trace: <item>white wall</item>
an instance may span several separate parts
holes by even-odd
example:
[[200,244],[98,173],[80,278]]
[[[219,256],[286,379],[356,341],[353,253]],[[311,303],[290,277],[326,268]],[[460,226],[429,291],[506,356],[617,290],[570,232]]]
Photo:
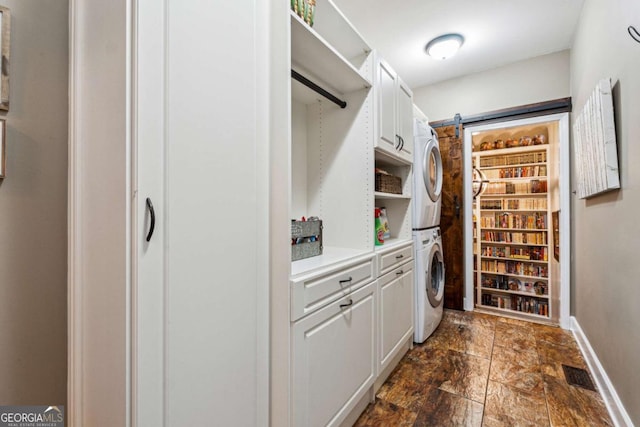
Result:
[[456,113],[466,116],[506,108],[566,97],[570,96],[569,73],[569,51],[565,50],[477,73],[418,88],[413,88],[414,102],[428,117],[430,121],[452,119]]
[[600,78],[611,77],[614,88],[614,106],[617,131],[621,184],[621,190],[604,194],[585,201],[574,196],[572,200],[574,249],[573,278],[574,313],[635,425],[640,425],[640,372],[638,361],[640,350],[640,265],[638,258],[640,251],[640,170],[637,166],[640,154],[640,45],[630,38],[626,30],[630,24],[640,29],[640,3],[636,0],[586,0],[571,54],[571,90],[575,112],[580,111]]
[[0,114],[7,119],[6,178],[0,181],[0,341],[2,350],[0,360],[0,401],[2,405],[27,405],[66,404],[66,288],[67,176],[68,2],[64,0],[6,0],[1,3],[11,10],[10,112]]

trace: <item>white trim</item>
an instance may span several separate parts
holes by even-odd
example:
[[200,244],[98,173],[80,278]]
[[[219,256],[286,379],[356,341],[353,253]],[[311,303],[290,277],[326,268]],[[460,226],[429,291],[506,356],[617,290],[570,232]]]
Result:
[[464,220],[463,229],[464,257],[465,266],[464,267],[464,291],[463,308],[467,311],[473,311],[474,309],[476,298],[473,282],[473,212],[472,207],[473,203],[472,186],[470,179],[472,176],[472,144],[471,131],[467,128],[464,129],[463,150],[463,205],[464,211],[463,216]]
[[134,148],[133,143],[135,139],[134,134],[134,122],[132,118],[132,111],[134,100],[132,88],[133,71],[132,58],[132,41],[134,25],[133,20],[135,16],[133,10],[136,0],[127,0],[125,8],[126,12],[125,20],[126,34],[125,40],[126,46],[126,61],[125,65],[126,75],[125,92],[126,96],[125,101],[126,169],[126,201],[125,211],[130,213],[126,218],[126,228],[125,233],[126,237],[125,258],[126,295],[125,308],[125,365],[125,400],[126,404],[125,413],[126,427],[136,426],[133,422],[132,399],[132,356],[133,338],[132,327],[133,269],[132,264],[133,246],[132,223],[136,223],[131,215],[135,210],[133,199],[134,195],[132,177],[134,166],[132,162],[134,156],[133,152]]
[[564,329],[569,329],[571,325],[570,304],[570,296],[571,270],[570,266],[571,254],[571,207],[570,194],[571,190],[570,147],[569,134],[570,136],[569,121],[569,113],[563,113],[550,116],[552,117],[559,116],[559,128],[560,142],[559,153],[560,157],[559,162],[559,185],[560,211],[559,226],[562,231],[560,234],[560,305],[560,326]]
[[256,393],[256,426],[269,426],[270,402],[270,298],[270,239],[271,234],[269,229],[270,215],[269,207],[270,197],[270,139],[269,135],[270,125],[269,119],[270,101],[269,95],[270,77],[269,67],[271,10],[268,2],[256,1],[254,9],[254,17],[256,28],[255,41],[257,50],[255,68],[256,82],[256,103],[255,107],[256,129],[255,137],[256,151],[256,182],[258,211],[257,216],[258,220],[255,250],[257,275],[256,288]]
[[571,329],[588,366],[615,426],[620,427],[632,427],[634,426],[606,372],[600,362],[588,339],[581,328],[576,318],[571,315]]
[[[570,175],[569,113],[558,113],[517,120],[506,121],[484,125],[470,126],[464,129],[463,154],[463,161],[464,171],[471,171],[471,132],[489,130],[522,125],[555,121],[559,123],[560,148],[560,169],[559,173],[560,185],[560,223],[561,231],[560,257],[565,268],[561,268],[560,287],[560,306],[559,321],[561,328],[570,329],[570,283],[571,279],[569,265],[571,251],[570,244],[571,239],[570,230],[570,213],[571,209],[570,198]],[[470,180],[470,173],[465,173],[463,177],[464,195],[464,215],[465,220],[464,229],[465,279],[464,289],[465,289],[464,309],[470,311],[474,309],[475,301],[473,282],[473,262],[472,215],[472,184]]]
[[67,253],[67,303],[68,309],[67,318],[68,348],[67,363],[67,424],[71,427],[78,425],[82,419],[83,405],[83,394],[81,378],[82,370],[82,359],[81,355],[82,341],[81,287],[79,283],[82,251],[80,249],[80,219],[79,198],[78,165],[77,160],[81,146],[77,140],[78,131],[77,91],[76,83],[78,47],[76,42],[77,14],[77,0],[70,0],[69,11],[69,117],[68,130],[69,134],[68,147],[68,174]]

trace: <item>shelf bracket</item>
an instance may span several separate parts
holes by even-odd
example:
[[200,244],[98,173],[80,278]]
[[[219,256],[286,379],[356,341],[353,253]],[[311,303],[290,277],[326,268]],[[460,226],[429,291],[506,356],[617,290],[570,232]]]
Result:
[[300,74],[292,69],[291,72],[291,77],[326,98],[339,106],[343,109],[346,108],[347,104],[346,102],[338,98],[326,90],[310,80]]

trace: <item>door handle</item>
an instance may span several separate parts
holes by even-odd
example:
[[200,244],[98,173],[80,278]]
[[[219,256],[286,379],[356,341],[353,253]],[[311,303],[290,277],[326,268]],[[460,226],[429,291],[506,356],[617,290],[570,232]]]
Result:
[[404,148],[404,139],[400,136],[399,135],[400,144],[398,149],[401,150]]
[[146,241],[149,242],[154,232],[155,226],[155,211],[152,203],[150,198],[146,198],[146,205],[149,211],[150,215],[150,225],[149,230],[146,237]]
[[461,208],[457,194],[456,196],[455,194],[453,199],[454,205],[455,215],[458,220],[460,218],[460,214]]
[[402,137],[401,139],[400,135],[396,134],[397,143],[394,148],[397,150],[399,150],[401,145]]

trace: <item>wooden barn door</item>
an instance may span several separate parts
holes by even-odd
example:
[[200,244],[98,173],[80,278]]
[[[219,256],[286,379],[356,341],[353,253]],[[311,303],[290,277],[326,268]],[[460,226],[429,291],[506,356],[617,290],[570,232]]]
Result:
[[463,237],[464,223],[463,190],[463,134],[462,125],[459,125],[458,137],[456,135],[456,125],[435,128],[438,135],[443,167],[443,178],[441,222],[444,261],[446,270],[444,304],[445,308],[463,310],[464,284],[464,242]]

